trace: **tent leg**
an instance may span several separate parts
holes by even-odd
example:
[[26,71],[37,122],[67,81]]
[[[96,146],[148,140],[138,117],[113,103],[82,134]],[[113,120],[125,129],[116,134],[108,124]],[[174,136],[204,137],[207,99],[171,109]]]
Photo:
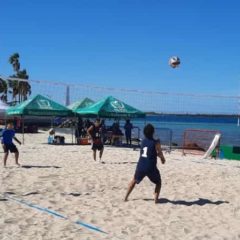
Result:
[[22,142],[24,145],[24,139],[25,141],[24,136],[24,117],[22,115]]
[[73,125],[72,128],[72,145],[74,144],[73,140],[74,141],[73,135],[74,131]]

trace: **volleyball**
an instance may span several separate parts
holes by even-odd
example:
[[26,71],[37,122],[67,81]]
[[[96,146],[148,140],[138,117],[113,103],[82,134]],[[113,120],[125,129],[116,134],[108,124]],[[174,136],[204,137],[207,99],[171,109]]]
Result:
[[180,63],[180,58],[176,56],[174,56],[170,58],[169,61],[169,65],[173,68],[179,67]]

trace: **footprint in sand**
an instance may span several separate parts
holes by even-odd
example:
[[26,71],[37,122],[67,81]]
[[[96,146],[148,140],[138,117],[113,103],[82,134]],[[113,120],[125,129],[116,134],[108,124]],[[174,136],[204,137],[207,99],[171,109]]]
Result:
[[26,196],[39,194],[39,191],[30,191],[32,192],[27,192],[22,194],[22,196]]
[[3,201],[9,201],[5,198],[0,197],[0,202]]
[[72,196],[77,197],[81,195],[81,193],[77,192],[72,192],[68,193],[64,192],[60,194],[63,195],[68,195]]

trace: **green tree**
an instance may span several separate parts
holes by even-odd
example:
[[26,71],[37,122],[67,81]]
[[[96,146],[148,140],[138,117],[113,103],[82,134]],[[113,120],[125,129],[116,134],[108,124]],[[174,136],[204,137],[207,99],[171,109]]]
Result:
[[31,86],[28,81],[27,81],[29,77],[27,73],[26,69],[20,70],[20,63],[19,59],[20,57],[18,53],[15,53],[9,57],[9,62],[12,66],[15,73],[15,74],[9,77],[14,78],[19,78],[25,80],[25,81],[15,80],[11,80],[10,79],[9,84],[10,89],[11,87],[12,99],[19,102],[26,100],[31,93]]
[[20,69],[20,64],[19,59],[20,57],[18,53],[14,53],[14,54],[10,56],[9,61],[10,64],[12,65],[15,72],[18,73]]
[[7,102],[8,98],[7,100],[8,92],[8,85],[6,81],[4,79],[0,78],[0,94],[1,94],[0,98],[3,102]]
[[[30,96],[31,92],[31,87],[28,81],[20,81],[18,87],[19,96],[20,98],[19,97],[20,102],[23,101],[27,100],[29,94]],[[27,80],[29,79],[29,77],[27,73],[26,69],[22,69],[24,70],[18,72],[18,78],[24,79]]]

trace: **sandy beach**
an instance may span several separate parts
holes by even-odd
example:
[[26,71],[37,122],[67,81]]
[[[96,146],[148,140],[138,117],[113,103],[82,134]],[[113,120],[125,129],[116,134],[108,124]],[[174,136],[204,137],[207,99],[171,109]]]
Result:
[[[138,160],[139,151],[130,149],[106,147],[103,157],[105,164],[93,162],[90,146],[79,146],[75,145],[55,146],[45,144],[48,135],[44,132],[37,134],[25,134],[25,144],[19,147],[21,168],[14,167],[14,157],[10,155],[7,168],[0,167],[0,239],[4,240],[35,239],[120,239],[145,240],[156,239],[160,240],[193,239],[240,239],[240,162],[236,161],[214,160],[203,160],[198,156],[187,155],[184,158],[180,152],[174,151],[170,154],[165,154],[167,162],[164,166],[159,163],[163,183],[160,204],[154,204],[153,199],[154,186],[147,178],[135,189],[127,202],[122,202],[128,185],[132,177]],[[12,199],[3,198],[7,191],[10,198],[19,199],[54,211],[67,217],[68,219],[59,218],[46,212],[23,204]],[[76,221],[81,221],[99,228],[106,233],[99,232],[82,225],[75,224]],[[1,150],[1,159],[3,154]]]

